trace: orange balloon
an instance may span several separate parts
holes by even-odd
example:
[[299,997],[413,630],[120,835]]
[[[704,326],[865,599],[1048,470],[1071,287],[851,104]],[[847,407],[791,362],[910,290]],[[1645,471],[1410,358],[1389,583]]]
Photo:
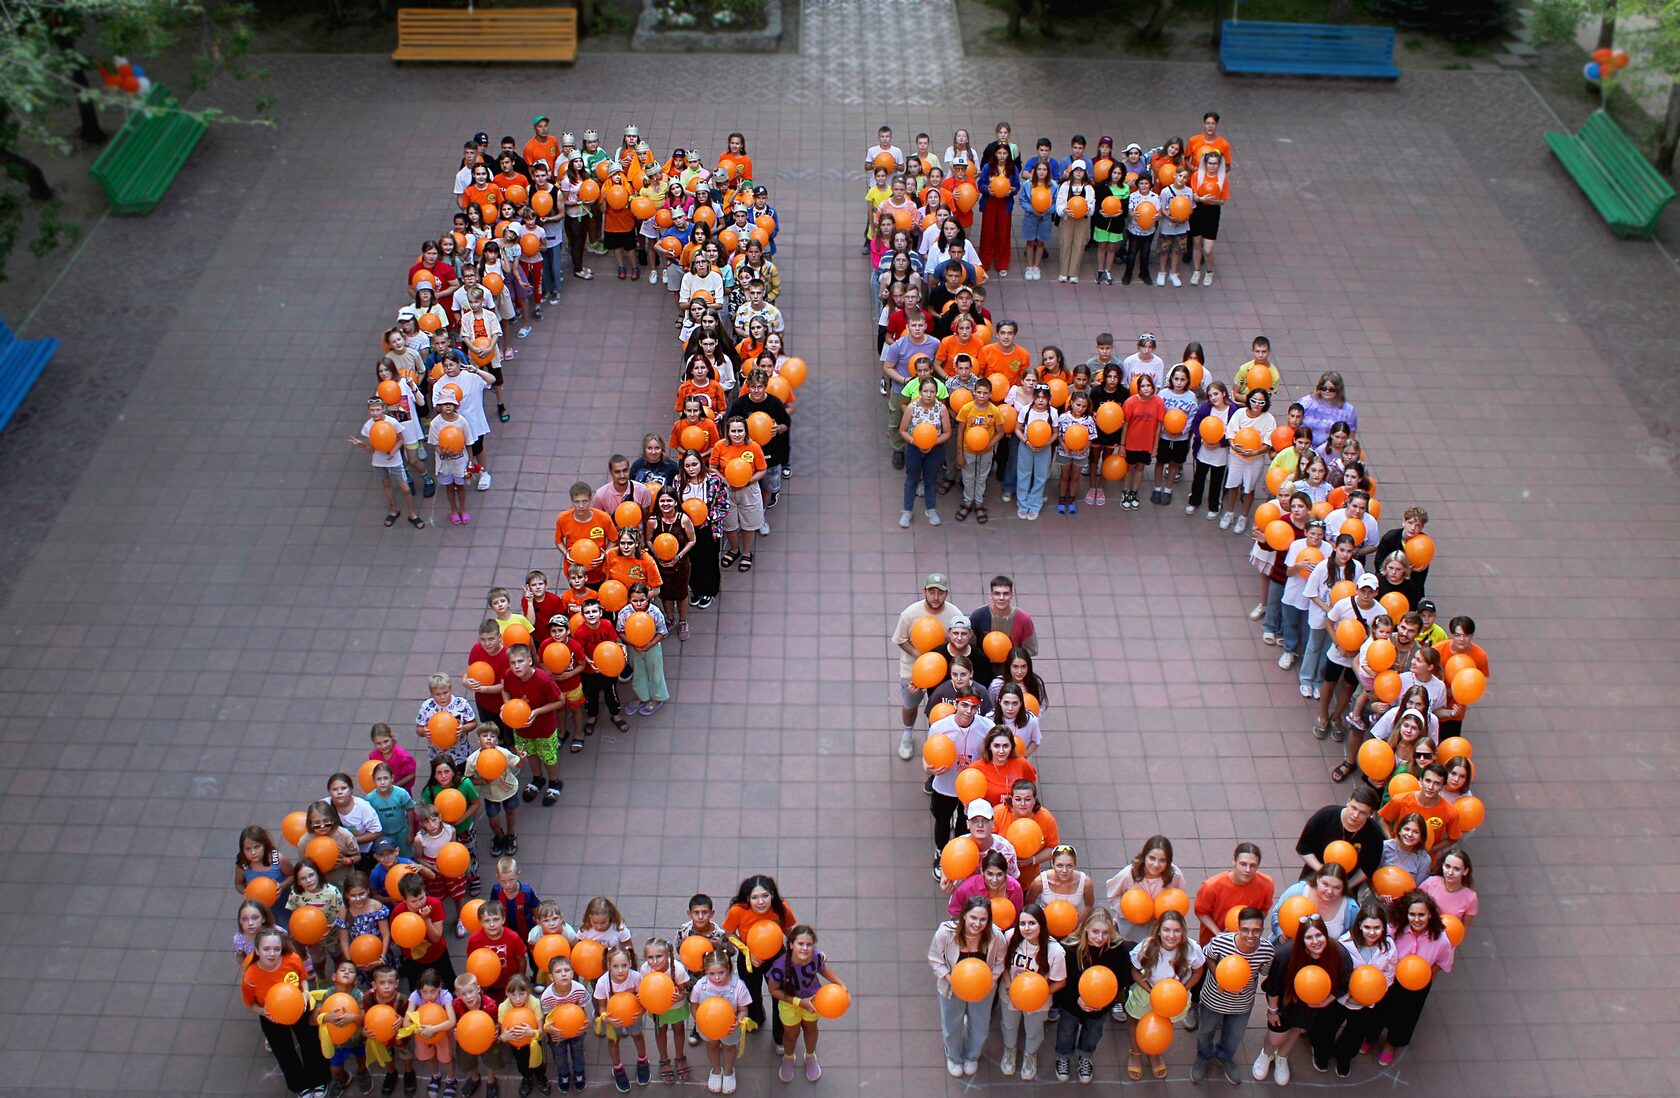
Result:
[[1125,891],[1122,895],[1119,904],[1120,913],[1127,922],[1139,925],[1146,924],[1153,920],[1155,911],[1153,898],[1143,889],[1134,887]]
[[535,1012],[527,1007],[510,1007],[503,1017],[503,1030],[509,1030],[519,1027],[527,1027],[531,1032],[522,1037],[512,1039],[507,1042],[514,1048],[526,1048],[535,1038],[538,1024]]
[[1088,448],[1090,441],[1089,430],[1082,425],[1075,423],[1066,427],[1063,433],[1064,446],[1071,453],[1079,453]]
[[1184,891],[1176,888],[1166,888],[1154,898],[1153,909],[1154,916],[1158,918],[1169,910],[1177,911],[1181,915],[1187,918],[1190,910],[1190,898]]
[[774,433],[775,422],[766,412],[752,412],[747,418],[747,428],[749,437],[762,446],[768,444]]
[[548,191],[539,191],[529,196],[530,204],[535,212],[540,216],[547,216],[553,212],[554,206],[554,199]]
[[1168,207],[1170,216],[1173,220],[1182,222],[1188,219],[1193,211],[1193,205],[1190,198],[1184,195],[1179,195],[1172,198]]
[[1134,212],[1135,219],[1140,228],[1147,230],[1153,228],[1159,216],[1158,205],[1150,201],[1139,202]]
[[924,744],[923,751],[924,760],[931,768],[940,769],[954,765],[957,757],[957,751],[954,743],[947,735],[935,733],[929,736]]
[[992,438],[990,428],[978,425],[974,425],[967,428],[963,435],[964,449],[970,453],[980,453],[985,451],[991,446]]
[[795,400],[792,384],[779,374],[771,376],[766,385],[767,392],[791,407]]
[[912,667],[911,681],[913,688],[926,690],[938,686],[946,678],[948,671],[948,662],[944,656],[937,652],[925,652],[916,659]]
[[432,715],[427,722],[428,735],[432,745],[441,751],[446,751],[453,747],[458,738],[460,722],[453,714],[440,711]]
[[[466,799],[460,791],[455,789],[443,789],[434,796],[434,805],[445,822],[453,824],[459,822],[464,817],[467,807]],[[481,754],[479,762],[481,772],[485,760],[491,756]],[[499,757],[499,752],[494,753]]]
[[1272,367],[1265,364],[1256,363],[1251,365],[1244,378],[1245,383],[1248,389],[1270,389],[1273,383]]
[[[707,433],[703,427],[696,425],[684,426],[680,434],[680,440],[682,447],[686,450],[703,451],[707,441]],[[698,499],[692,502],[700,502]]]
[[1039,973],[1025,970],[1016,974],[1010,983],[1009,992],[1010,1001],[1016,1009],[1024,1013],[1035,1012],[1045,1007],[1049,1000],[1050,992],[1047,980]]
[[1280,425],[1274,429],[1270,437],[1270,443],[1272,450],[1280,452],[1290,447],[1293,443],[1295,431],[1287,425]]
[[587,566],[593,566],[599,561],[602,555],[600,547],[593,539],[586,537],[580,537],[571,542],[568,551],[568,555],[573,562]]
[[382,401],[388,405],[396,405],[402,400],[402,389],[400,384],[393,380],[380,381],[377,387],[377,392]]
[[650,199],[639,195],[631,199],[629,206],[633,216],[638,220],[645,220],[654,215],[655,211],[655,203]]
[[1453,736],[1442,740],[1437,748],[1436,761],[1443,765],[1455,758],[1462,756],[1466,758],[1473,758],[1473,747],[1467,739],[1459,736]]
[[1100,1010],[1112,1003],[1118,993],[1118,985],[1114,972],[1106,966],[1098,965],[1085,969],[1078,982],[1078,991],[1080,1000],[1090,1007]]
[[1035,449],[1040,449],[1049,444],[1054,433],[1048,422],[1041,420],[1035,420],[1028,425],[1025,431],[1026,439],[1029,445]]
[[1442,672],[1443,679],[1450,685],[1452,680],[1462,670],[1476,666],[1473,657],[1467,653],[1451,654],[1446,659]]
[[535,256],[541,249],[543,239],[534,233],[528,232],[521,235],[519,241],[522,254],[527,257]]
[[549,1012],[545,1021],[545,1028],[563,1038],[568,1039],[582,1036],[588,1025],[587,1015],[580,1005],[568,1003],[559,1005]]
[[622,646],[613,641],[604,641],[597,644],[591,658],[600,673],[608,676],[615,677],[622,672],[627,663],[627,654]]
[[1472,704],[1480,699],[1485,691],[1486,678],[1478,668],[1473,666],[1459,671],[1452,679],[1450,685],[1454,702],[1466,705]]
[[988,185],[988,191],[993,197],[1002,198],[1009,196],[1011,188],[1011,182],[1007,176],[999,174],[992,176]]
[[1137,1024],[1136,1043],[1139,1051],[1151,1056],[1157,1056],[1165,1053],[1170,1046],[1173,1035],[1172,1020],[1152,1011]]
[[1045,837],[1042,828],[1033,818],[1021,818],[1013,821],[1007,829],[1006,836],[1019,857],[1031,858],[1044,847]]
[[615,614],[629,603],[629,591],[622,582],[610,579],[603,582],[598,589],[598,598],[604,610],[610,613]]
[[568,646],[560,644],[550,644],[543,649],[542,660],[544,666],[552,675],[559,676],[565,674],[571,665],[571,654]]
[[519,184],[512,184],[504,189],[503,194],[506,200],[517,205],[525,203],[528,196],[527,188]]
[[446,878],[455,878],[464,876],[470,868],[471,856],[467,846],[457,841],[451,841],[440,849],[436,859],[437,871]]
[[520,645],[530,646],[532,642],[530,631],[522,624],[514,623],[506,626],[502,631],[502,640],[507,646]]
[[1331,588],[1330,599],[1332,605],[1345,599],[1354,597],[1357,592],[1357,586],[1354,581],[1345,579],[1336,582]]
[[1290,478],[1287,470],[1280,466],[1274,466],[1268,469],[1265,479],[1266,488],[1269,493],[1276,495],[1282,491],[1284,483]]
[[475,661],[468,666],[466,676],[482,686],[488,686],[495,685],[499,678],[494,668],[490,663],[482,661]]
[[1465,831],[1477,829],[1485,820],[1485,807],[1481,799],[1472,795],[1466,795],[1460,797],[1455,804],[1460,828]]
[[765,920],[754,924],[746,934],[746,944],[753,959],[761,963],[772,959],[781,952],[785,943],[785,936],[780,926],[775,921]]
[[495,950],[488,947],[482,947],[471,952],[466,961],[466,969],[477,978],[481,987],[488,988],[495,983],[502,973],[503,965],[500,957]]
[[404,911],[391,919],[391,937],[401,948],[412,949],[425,940],[426,928],[423,918],[416,913]]
[[1466,929],[1461,919],[1449,913],[1442,913],[1441,915],[1444,931],[1450,943],[1456,948],[1461,945],[1466,934]]
[[1380,639],[1372,642],[1366,650],[1366,661],[1373,671],[1378,672],[1386,671],[1393,666],[1397,656],[1397,650],[1391,641]]
[[1013,643],[1007,633],[999,630],[992,630],[986,634],[982,641],[982,649],[989,660],[1000,663],[1007,658],[1013,647]]
[[505,281],[499,273],[492,271],[484,275],[482,282],[486,290],[492,295],[500,295],[505,288]]
[[372,424],[369,430],[369,440],[374,449],[384,453],[390,453],[395,450],[398,440],[396,428],[389,422],[381,420]]
[[1065,207],[1067,216],[1075,220],[1083,219],[1088,216],[1090,209],[1087,199],[1081,195],[1074,195],[1068,199]]
[[675,559],[681,547],[679,541],[673,534],[663,533],[655,537],[652,544],[653,554],[663,563],[669,564]]
[[1180,981],[1174,978],[1167,978],[1156,983],[1150,990],[1150,1003],[1153,1011],[1170,1020],[1176,1018],[1188,1009],[1189,1001],[1188,991]]
[[1316,913],[1314,901],[1305,895],[1296,895],[1284,900],[1279,908],[1278,917],[1279,927],[1284,936],[1289,939],[1294,939],[1299,931],[1300,920]]
[[285,840],[292,845],[297,845],[307,830],[307,813],[299,810],[287,814],[283,819],[281,829]]
[[1380,597],[1379,602],[1391,619],[1397,623],[1410,609],[1409,601],[1405,595],[1398,591],[1392,591]]
[[1428,535],[1420,534],[1404,541],[1404,551],[1407,559],[1413,568],[1421,569],[1429,567],[1433,559],[1435,550],[1433,541]]
[[1099,207],[1102,214],[1106,217],[1115,217],[1120,215],[1123,208],[1121,199],[1113,194],[1102,199]]
[[364,1031],[371,1038],[387,1045],[394,1041],[399,1018],[396,1008],[382,1004],[375,1004],[367,1009],[364,1018]]
[[1366,533],[1364,522],[1360,519],[1350,516],[1345,518],[1338,534],[1346,534],[1352,539],[1356,547],[1362,544]]
[[[494,1045],[497,1035],[496,1022],[484,1010],[472,1010],[464,1014],[458,1019],[454,1028],[456,1042],[461,1051],[475,1056],[485,1053]],[[486,949],[478,952],[491,952]]]
[[1409,990],[1417,991],[1427,987],[1432,978],[1432,969],[1430,963],[1414,953],[1400,959],[1396,966],[1396,981]]
[[603,192],[604,201],[608,208],[617,211],[624,210],[629,206],[630,194],[625,186],[618,184],[611,184]]
[[356,937],[350,942],[349,955],[353,963],[360,967],[366,967],[378,963],[384,955],[384,943],[378,935],[364,934]]
[[1360,965],[1350,973],[1348,988],[1350,997],[1363,1006],[1372,1006],[1381,1001],[1387,991],[1387,982],[1380,969],[1371,965]]
[[564,935],[557,933],[546,933],[541,935],[532,949],[532,955],[540,973],[548,973],[551,962],[556,958],[569,956],[572,948]]
[[533,719],[531,706],[523,699],[516,698],[506,701],[500,711],[500,716],[502,720],[508,727],[517,731],[528,727]]
[[1257,508],[1253,517],[1253,526],[1262,530],[1272,522],[1279,520],[1282,516],[1282,510],[1275,501],[1268,500]]
[[1216,445],[1224,439],[1226,424],[1216,415],[1210,414],[1202,419],[1199,425],[1198,432],[1204,444],[1209,445]]
[[572,946],[570,955],[575,973],[587,981],[598,980],[604,970],[605,950],[601,943],[588,939],[581,939]]
[[1351,843],[1338,839],[1327,844],[1322,855],[1322,861],[1328,864],[1332,863],[1340,866],[1351,874],[1357,865],[1357,852]]
[[1227,910],[1224,921],[1224,930],[1234,933],[1239,928],[1241,908],[1234,905]]
[[623,1028],[630,1028],[642,1017],[642,1009],[634,992],[624,991],[612,994],[608,1001],[605,1014],[614,1025]]
[[1259,451],[1262,447],[1263,440],[1257,429],[1250,427],[1245,427],[1238,430],[1232,441],[1237,446],[1251,453]]
[[998,429],[1005,434],[1013,434],[1018,422],[1016,410],[1012,405],[1004,404],[998,406]]
[[973,393],[966,389],[957,389],[949,391],[948,404],[953,414],[953,418],[965,407],[973,401]]
[[1032,188],[1030,196],[1030,203],[1033,211],[1041,215],[1049,212],[1054,202],[1053,195],[1049,187],[1040,185]]
[[663,972],[653,971],[644,974],[636,991],[636,998],[642,1007],[652,1014],[662,1014],[671,1010],[677,1000],[677,989],[671,977]]
[[1018,914],[1015,905],[1006,897],[993,897],[990,902],[993,924],[1001,929],[1008,930],[1013,928]]
[[704,1000],[695,1007],[694,1013],[697,1031],[707,1040],[720,1041],[727,1036],[737,1025],[737,1010],[731,1002],[719,997],[712,997]]
[[910,630],[910,642],[920,652],[925,653],[937,648],[945,642],[946,632],[944,625],[936,618],[930,615],[923,615],[914,622]]
[[803,359],[796,357],[788,357],[777,369],[777,375],[785,379],[792,387],[796,389],[803,385],[808,375],[808,365]]
[[1300,968],[1296,973],[1293,985],[1296,995],[1301,1002],[1309,1006],[1314,1006],[1322,1003],[1329,997],[1332,985],[1329,975],[1321,966],[1308,964]]
[[1386,899],[1393,899],[1414,890],[1417,884],[1409,872],[1399,866],[1385,866],[1378,869],[1372,876],[1372,889]]
[[699,935],[689,935],[681,944],[678,951],[684,967],[697,974],[702,971],[707,954],[712,951],[714,947],[711,941]]
[[810,1000],[812,1007],[824,1018],[835,1019],[844,1015],[850,1005],[851,999],[849,992],[844,986],[836,983],[829,983],[820,988]]
[[342,855],[337,841],[330,836],[315,836],[308,841],[303,850],[304,857],[312,863],[323,873],[329,872],[337,866]]
[[1362,772],[1373,781],[1380,783],[1386,781],[1393,772],[1395,764],[1394,751],[1385,741],[1378,739],[1370,739],[1361,745],[1358,752],[1357,760]]
[[1226,991],[1234,994],[1240,992],[1246,988],[1252,978],[1252,966],[1246,958],[1236,953],[1221,959],[1216,966],[1215,978],[1220,987]]
[[972,875],[978,867],[980,858],[978,846],[972,839],[964,835],[953,838],[946,844],[941,853],[941,870],[947,881],[958,882]]
[[398,864],[386,876],[386,891],[389,898],[394,902],[402,901],[401,885],[406,878],[419,872],[418,868],[411,864]]
[[[1184,432],[1188,422],[1188,415],[1182,409],[1173,408],[1168,410],[1163,418],[1163,430],[1170,435],[1178,435]],[[1103,406],[1108,407],[1113,406],[1112,403]]]
[[1366,637],[1366,629],[1357,619],[1349,618],[1338,623],[1334,633],[1334,638],[1338,646],[1348,652],[1355,652],[1363,643]]
[[1408,772],[1394,774],[1388,783],[1387,789],[1390,799],[1401,796],[1409,792],[1416,792],[1420,787],[1420,782],[1416,776]]
[[652,642],[657,634],[657,626],[651,614],[645,611],[638,611],[633,613],[626,619],[624,634],[630,644],[639,648],[644,647]]
[[1025,691],[1023,695],[1024,703],[1029,712],[1035,715],[1039,714],[1041,710],[1040,703],[1035,694],[1030,691]]
[[930,726],[938,721],[954,714],[955,708],[950,702],[939,702],[929,710],[928,717]]
[[420,315],[417,325],[421,331],[430,334],[442,329],[444,322],[443,318],[431,311]]
[[315,945],[324,939],[328,930],[328,923],[324,912],[318,908],[305,906],[299,908],[292,913],[288,929],[292,938],[303,945]]
[[978,202],[979,196],[978,190],[972,183],[964,182],[955,187],[953,193],[953,201],[959,211],[966,213],[972,211]]
[[1295,529],[1289,521],[1280,518],[1272,521],[1264,527],[1263,532],[1266,543],[1270,548],[1276,551],[1285,551],[1293,541],[1295,536]]
[[726,463],[723,472],[725,481],[732,487],[738,489],[744,488],[751,480],[756,470],[755,464],[749,456],[743,455]]
[[249,876],[243,892],[245,897],[272,909],[279,897],[279,885],[273,878],[262,876]]
[[1077,926],[1078,920],[1077,908],[1068,900],[1054,900],[1043,907],[1045,927],[1051,935],[1058,938],[1065,937],[1073,933]]
[[486,224],[494,226],[500,219],[500,213],[499,206],[495,203],[488,202],[480,204],[480,211]]
[[292,1025],[301,1019],[306,1009],[305,999],[300,989],[292,984],[281,982],[273,985],[264,997],[264,1005],[271,1019],[280,1025]]
[[976,767],[967,767],[957,775],[955,786],[957,799],[966,805],[976,800],[985,799],[987,787],[986,778]]
[[614,522],[620,529],[640,527],[644,517],[641,506],[632,500],[627,499],[619,504],[614,513]]
[[991,971],[985,960],[975,957],[969,957],[958,961],[950,973],[949,980],[953,993],[965,1002],[979,1002],[991,994],[994,982]]

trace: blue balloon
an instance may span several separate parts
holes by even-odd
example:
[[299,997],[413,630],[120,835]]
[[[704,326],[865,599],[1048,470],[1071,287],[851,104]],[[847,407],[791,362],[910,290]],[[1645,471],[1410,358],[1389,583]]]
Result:
[[136,65],[131,69],[137,78],[143,78],[145,75],[145,70],[141,67]]
[[1589,61],[1584,65],[1583,74],[1587,80],[1593,82],[1599,82],[1601,78],[1601,67],[1597,61]]

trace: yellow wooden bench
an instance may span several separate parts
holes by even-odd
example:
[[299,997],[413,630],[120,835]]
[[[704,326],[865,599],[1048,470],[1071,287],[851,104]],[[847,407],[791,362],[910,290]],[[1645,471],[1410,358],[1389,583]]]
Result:
[[577,56],[577,9],[568,7],[541,8],[469,10],[426,8],[404,8],[398,10],[398,45],[392,56],[395,61],[461,62],[466,61],[574,62]]

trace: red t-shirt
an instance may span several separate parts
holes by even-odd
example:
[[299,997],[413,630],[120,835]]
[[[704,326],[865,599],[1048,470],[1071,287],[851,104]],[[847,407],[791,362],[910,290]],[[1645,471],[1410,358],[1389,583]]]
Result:
[[618,640],[616,629],[608,617],[604,616],[595,627],[584,624],[572,632],[572,640],[580,645],[584,652],[592,656],[596,646],[603,642]]
[[1128,397],[1123,405],[1125,423],[1122,446],[1124,450],[1154,452],[1162,420],[1166,412],[1164,401],[1156,394],[1146,401],[1139,397]]
[[[413,904],[405,900],[398,903],[392,908],[392,919],[400,914],[411,911],[422,916],[429,923],[443,923],[446,913],[442,897],[425,896]],[[443,933],[436,942],[423,942],[418,956],[412,950],[404,951],[404,957],[422,964],[433,964],[447,953],[447,933]]]
[[[1196,916],[1208,918],[1223,928],[1227,912],[1233,908],[1254,907],[1267,913],[1272,905],[1275,892],[1275,883],[1269,875],[1259,872],[1246,887],[1233,884],[1228,871],[1212,875],[1197,889],[1193,909]],[[1199,944],[1206,945],[1214,936],[1204,926],[1200,926]]]
[[[586,653],[575,637],[570,637],[566,644],[572,655],[571,664],[572,672],[554,676],[557,685],[563,693],[572,691],[580,685],[585,663]],[[553,637],[546,637],[542,643],[539,655],[546,652],[548,648],[558,643]]]
[[[482,1010],[493,1018],[497,1018],[498,1006],[498,1000],[488,994],[481,988],[479,1005],[475,1007],[468,1006],[459,995],[452,1000],[451,1009],[457,1021],[472,1010]],[[504,962],[504,972],[500,980],[504,983],[511,976]]]
[[[909,316],[904,309],[897,309],[890,314],[887,324],[887,334],[889,342],[893,341],[906,332]],[[922,315],[930,331],[933,325],[933,314],[925,308],[918,307],[917,311]]]
[[475,662],[486,662],[495,670],[498,682],[505,680],[509,674],[509,664],[508,645],[502,645],[494,655],[487,653],[481,643],[475,643],[470,650],[468,658],[469,664]]
[[534,603],[528,598],[522,600],[524,613],[535,627],[535,636],[547,638],[548,622],[552,618],[565,612],[561,599],[552,591],[545,591],[541,599]]
[[[521,680],[516,674],[504,676],[503,684],[509,699],[520,699],[526,701],[533,711],[563,699],[563,695],[558,686],[548,672],[540,668],[534,668],[530,679]],[[517,737],[530,740],[537,740],[553,737],[557,727],[557,711],[552,710],[535,717],[527,727],[514,730]]]
[[485,990],[502,995],[511,976],[523,974],[527,950],[525,945],[514,932],[504,927],[500,939],[490,940],[482,929],[471,934],[466,943],[466,952],[469,957],[476,949],[487,948],[495,952],[502,963],[502,970],[496,981]]

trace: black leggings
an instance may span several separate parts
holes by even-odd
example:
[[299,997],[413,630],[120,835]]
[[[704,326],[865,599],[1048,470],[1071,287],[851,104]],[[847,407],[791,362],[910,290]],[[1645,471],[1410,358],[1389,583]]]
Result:
[[1372,1027],[1372,1037],[1382,1028],[1386,1028],[1388,1042],[1396,1048],[1403,1048],[1409,1045],[1429,994],[1431,984],[1416,991],[1408,990],[1396,981],[1376,1009],[1381,1015],[1378,1024]]
[[617,693],[616,678],[596,673],[586,672],[583,676],[583,686],[586,702],[586,715],[591,722],[599,717],[599,701],[604,697],[609,715],[616,717],[621,713],[622,707]]
[[1381,1025],[1381,1018],[1377,1009],[1370,1007],[1352,1011],[1337,1001],[1323,1010],[1309,1033],[1309,1038],[1315,1061],[1321,1063],[1332,1060],[1342,1069],[1349,1068],[1364,1042],[1372,1038]]
[[1203,462],[1198,458],[1195,463],[1195,467],[1191,489],[1187,504],[1193,508],[1201,505],[1205,484],[1208,510],[1218,511],[1226,473],[1226,466],[1211,466]]
[[715,597],[719,592],[721,584],[721,573],[719,565],[719,548],[712,524],[708,523],[696,530],[696,539],[694,547],[687,558],[691,563],[689,582],[689,597]]
[[586,219],[567,216],[564,220],[564,232],[571,261],[574,275],[579,274],[583,268],[586,240]]
[[962,804],[958,798],[934,791],[931,796],[930,810],[934,818],[934,839],[936,848],[941,851],[952,838],[954,822]]
[[331,1077],[328,1064],[321,1052],[321,1041],[318,1029],[301,1019],[289,1027],[266,1019],[258,1019],[275,1060],[282,1073],[287,1090],[300,1093],[328,1085]]

